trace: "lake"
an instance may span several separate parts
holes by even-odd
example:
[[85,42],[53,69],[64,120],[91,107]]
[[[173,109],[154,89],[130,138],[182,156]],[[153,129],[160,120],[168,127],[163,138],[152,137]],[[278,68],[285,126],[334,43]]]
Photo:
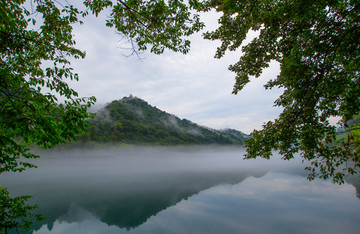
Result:
[[42,157],[36,161],[38,169],[29,169],[22,173],[0,175],[0,183],[9,189],[11,195],[32,195],[31,203],[40,205],[38,212],[43,213],[46,220],[33,226],[33,233],[195,233],[353,233],[360,231],[360,210],[359,187],[359,177],[349,178],[349,182],[339,186],[323,180],[308,181],[300,159],[284,161],[275,156],[270,160],[259,159],[253,160],[243,160],[244,149],[236,147],[210,147],[126,147],[102,149],[49,151],[41,152]]

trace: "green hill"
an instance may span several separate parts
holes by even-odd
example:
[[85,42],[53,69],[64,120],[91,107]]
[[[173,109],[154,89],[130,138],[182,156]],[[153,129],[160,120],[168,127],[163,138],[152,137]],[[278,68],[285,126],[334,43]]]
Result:
[[86,142],[90,141],[97,142],[117,142],[133,144],[151,144],[166,145],[189,144],[241,144],[248,136],[241,132],[232,129],[220,130],[216,130],[200,126],[186,119],[181,119],[175,116],[150,105],[145,101],[131,95],[120,100],[113,101],[97,112],[97,116],[94,119],[90,120],[91,124],[87,133],[79,137],[79,141]]

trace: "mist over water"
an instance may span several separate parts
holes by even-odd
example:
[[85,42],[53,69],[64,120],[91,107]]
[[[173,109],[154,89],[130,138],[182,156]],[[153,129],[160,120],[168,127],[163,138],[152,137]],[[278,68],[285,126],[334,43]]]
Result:
[[[0,183],[9,189],[11,195],[33,195],[31,202],[40,206],[39,212],[45,214],[46,221],[33,225],[33,230],[39,233],[154,233],[218,233],[222,231],[226,233],[294,233],[311,233],[323,225],[329,214],[341,213],[347,223],[344,234],[360,227],[360,203],[353,186],[347,184],[339,186],[323,181],[308,182],[300,159],[284,161],[276,155],[270,160],[260,159],[243,161],[244,149],[237,147],[212,146],[204,147],[108,147],[100,149],[78,149],[42,152],[40,160],[35,161],[38,169],[29,169],[22,173],[1,175]],[[327,202],[333,204],[333,210],[326,210]],[[314,225],[307,232],[301,225]],[[262,218],[263,228],[256,224]],[[334,231],[338,226],[332,223]],[[274,218],[273,212],[279,216]]]
[[289,161],[280,160],[278,156],[274,156],[271,160],[259,159],[244,160],[245,149],[238,147],[210,146],[206,147],[133,147],[135,146],[113,148],[109,146],[109,148],[99,149],[78,149],[54,151],[47,151],[41,152],[41,159],[33,161],[38,168],[32,169],[28,169],[21,173],[11,173],[2,175],[12,184],[23,183],[34,181],[51,181],[55,179],[62,180],[68,178],[97,178],[102,179],[109,177],[118,176],[117,179],[135,179],[144,177],[146,178],[163,174],[204,173],[228,173],[233,172],[239,174],[243,174],[249,172],[263,172],[271,170],[295,170],[302,174],[304,166],[296,159]]

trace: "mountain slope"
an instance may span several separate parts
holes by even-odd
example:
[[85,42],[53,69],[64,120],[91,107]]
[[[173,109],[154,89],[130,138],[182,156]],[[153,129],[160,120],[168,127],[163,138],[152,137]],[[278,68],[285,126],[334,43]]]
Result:
[[186,119],[181,119],[175,116],[150,105],[145,101],[131,95],[120,100],[113,101],[100,110],[95,119],[91,120],[91,124],[87,133],[79,137],[81,141],[114,142],[119,142],[135,144],[159,144],[164,145],[187,144],[241,144],[248,136],[241,132],[232,129],[220,130],[216,130],[200,126]]

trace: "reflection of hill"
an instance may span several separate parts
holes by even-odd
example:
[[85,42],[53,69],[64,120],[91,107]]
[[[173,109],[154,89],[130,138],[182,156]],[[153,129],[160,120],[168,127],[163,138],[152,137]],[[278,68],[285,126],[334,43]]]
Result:
[[351,175],[353,176],[349,176],[346,178],[346,182],[354,186],[356,190],[356,194],[357,198],[359,198],[360,200],[360,176],[358,175]]
[[[50,229],[56,220],[67,214],[71,204],[75,204],[88,211],[105,223],[109,225],[114,225],[124,228],[130,229],[138,226],[145,222],[148,218],[155,215],[159,212],[201,191],[218,184],[229,183],[233,184],[238,183],[247,178],[251,174],[233,173],[197,173],[165,175],[147,175],[142,178],[131,178],[115,180],[108,180],[98,184],[99,180],[93,183],[85,184],[80,181],[60,181],[55,185],[51,186],[43,185],[29,185],[33,187],[35,186],[48,187],[42,191],[37,191],[32,200],[40,206],[40,212],[45,214],[47,224]],[[266,173],[257,173],[253,175],[261,176]],[[67,217],[68,222],[77,221]],[[40,228],[43,224],[38,224],[34,229]]]
[[[151,217],[183,200],[219,184],[238,184],[250,176],[261,177],[268,171],[283,171],[287,173],[304,176],[303,165],[291,165],[279,163],[274,163],[270,160],[260,161],[242,160],[242,150],[237,148],[225,148],[213,147],[199,148],[183,148],[129,147],[129,148],[83,151],[62,151],[44,157],[39,162],[39,168],[34,170],[30,169],[21,174],[11,175],[1,175],[0,183],[8,187],[13,196],[20,195],[33,195],[32,202],[40,206],[39,212],[44,214],[46,221],[33,225],[32,230],[38,230],[46,224],[51,229],[63,221],[63,226],[97,222],[107,226],[116,226],[120,228],[133,229],[143,224]],[[346,181],[358,187],[359,182]],[[250,183],[241,183],[246,187]],[[254,214],[255,219],[258,220],[258,215]],[[243,204],[249,204],[244,199]],[[263,197],[261,191],[259,197]],[[261,207],[261,203],[255,203]]]
[[239,183],[249,176],[263,176],[266,171],[257,166],[249,166],[251,162],[242,160],[242,150],[238,148],[209,147],[205,148],[172,148],[158,148],[154,147],[148,148],[128,148],[84,151],[60,151],[44,156],[38,163],[39,168],[14,175],[1,175],[0,183],[8,187],[13,196],[24,195],[33,195],[31,202],[40,205],[38,212],[45,215],[46,221],[34,225],[32,230],[37,230],[46,223],[51,230],[56,220],[60,221],[75,222],[82,218],[94,217],[107,224],[129,229],[139,226],[149,218],[187,198],[204,190],[219,184],[234,184]]

